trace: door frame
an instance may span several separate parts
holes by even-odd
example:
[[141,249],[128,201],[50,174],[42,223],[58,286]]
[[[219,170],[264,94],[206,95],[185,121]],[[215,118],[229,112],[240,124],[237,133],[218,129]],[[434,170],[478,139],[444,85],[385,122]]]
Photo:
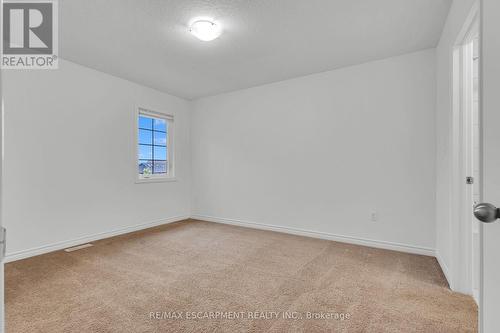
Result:
[[[453,85],[452,98],[452,104],[453,108],[451,128],[451,140],[452,154],[450,172],[451,213],[451,264],[452,278],[449,282],[451,290],[471,295],[473,294],[472,277],[473,268],[471,264],[472,258],[472,237],[471,222],[472,208],[466,200],[472,188],[466,184],[465,180],[470,174],[469,165],[470,159],[468,146],[471,138],[468,125],[471,103],[469,99],[471,86],[466,84],[471,82],[472,78],[468,77],[470,72],[469,64],[466,59],[471,56],[472,48],[469,44],[473,36],[472,33],[475,29],[479,34],[480,10],[479,1],[473,5],[455,42],[452,55],[453,73],[452,81]],[[482,126],[481,121],[481,107],[479,107],[479,137],[481,137]],[[482,225],[479,225],[479,247],[482,248]],[[482,281],[482,264],[480,259],[480,274],[479,281]],[[480,196],[482,197],[481,176],[479,179]],[[482,151],[480,147],[479,152],[479,160],[482,161]],[[478,304],[480,304],[481,292],[478,294]],[[479,170],[483,169],[480,164]]]

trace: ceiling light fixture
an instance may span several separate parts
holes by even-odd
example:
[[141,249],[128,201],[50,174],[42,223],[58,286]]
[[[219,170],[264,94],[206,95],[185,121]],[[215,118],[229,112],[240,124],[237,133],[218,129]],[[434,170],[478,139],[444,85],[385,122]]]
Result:
[[208,20],[199,20],[192,23],[189,30],[194,36],[203,41],[210,41],[215,39],[220,36],[222,31],[220,25]]

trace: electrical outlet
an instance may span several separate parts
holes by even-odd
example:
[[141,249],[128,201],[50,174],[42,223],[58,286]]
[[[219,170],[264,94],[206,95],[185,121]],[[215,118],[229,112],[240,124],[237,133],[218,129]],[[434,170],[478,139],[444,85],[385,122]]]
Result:
[[378,220],[378,214],[376,210],[372,210],[370,214],[370,220],[374,222]]

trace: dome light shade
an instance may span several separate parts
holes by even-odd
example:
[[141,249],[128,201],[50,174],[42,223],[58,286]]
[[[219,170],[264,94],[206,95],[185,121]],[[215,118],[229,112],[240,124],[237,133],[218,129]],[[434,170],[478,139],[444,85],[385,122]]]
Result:
[[189,31],[197,38],[203,41],[210,41],[215,39],[220,36],[221,32],[221,27],[215,23],[208,20],[199,20],[192,23]]

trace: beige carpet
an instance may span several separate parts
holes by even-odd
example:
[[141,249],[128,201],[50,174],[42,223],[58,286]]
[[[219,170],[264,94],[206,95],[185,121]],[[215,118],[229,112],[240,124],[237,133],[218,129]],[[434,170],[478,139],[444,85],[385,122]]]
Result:
[[[24,332],[120,332],[421,332],[477,332],[477,308],[470,297],[450,292],[435,258],[427,257],[309,238],[198,221],[186,221],[145,231],[95,242],[93,247],[70,253],[60,251],[12,263],[6,265],[6,317],[7,333]],[[308,312],[324,317],[309,320]]]

